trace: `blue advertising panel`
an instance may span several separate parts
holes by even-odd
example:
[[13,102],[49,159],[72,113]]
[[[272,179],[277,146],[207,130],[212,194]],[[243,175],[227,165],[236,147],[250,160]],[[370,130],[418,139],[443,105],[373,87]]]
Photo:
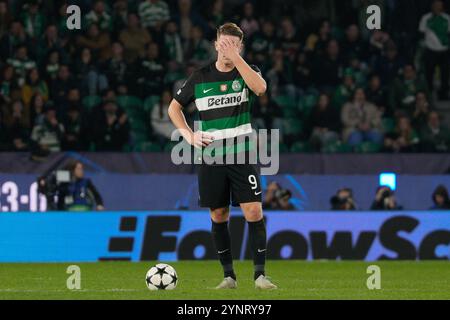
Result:
[[[199,210],[197,176],[186,174],[163,174],[137,175],[102,173],[89,175],[104,199],[106,208],[113,211],[130,210],[140,211],[145,210],[177,210],[182,209]],[[311,211],[315,210],[322,211],[330,209],[330,199],[339,188],[347,187],[352,189],[358,210],[368,210],[375,196],[375,192],[380,183],[385,184],[377,175],[328,176],[284,174],[270,177],[264,176],[260,177],[263,191],[271,180],[276,181],[284,188],[291,190],[292,194],[292,202],[297,210]],[[27,174],[0,174],[0,212],[34,211],[46,211],[46,198],[37,194],[36,176]],[[441,184],[450,189],[450,175],[430,176],[420,176],[398,175],[395,180],[397,201],[405,210],[428,210],[432,205],[432,193],[437,186]]]
[[[0,262],[81,262],[113,260],[126,260],[131,261],[152,260],[167,261],[201,259],[215,259],[216,255],[211,239],[209,214],[205,211],[154,211],[150,212],[52,213],[0,213]],[[360,260],[373,261],[383,259],[427,260],[432,259],[450,259],[450,212],[409,212],[267,212],[266,217],[269,259],[299,259]],[[230,230],[232,235],[233,255],[236,259],[251,259],[247,235],[247,225],[240,212],[233,212],[230,222]]]

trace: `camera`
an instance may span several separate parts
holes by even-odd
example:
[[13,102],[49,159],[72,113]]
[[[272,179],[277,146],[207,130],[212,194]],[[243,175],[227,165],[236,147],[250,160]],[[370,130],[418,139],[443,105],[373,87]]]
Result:
[[58,195],[60,194],[61,190],[67,188],[67,187],[71,180],[71,175],[70,171],[64,170],[55,170],[46,175],[42,176],[38,178],[38,192],[46,197],[47,201],[47,206],[48,210],[62,210],[61,206],[58,201]]

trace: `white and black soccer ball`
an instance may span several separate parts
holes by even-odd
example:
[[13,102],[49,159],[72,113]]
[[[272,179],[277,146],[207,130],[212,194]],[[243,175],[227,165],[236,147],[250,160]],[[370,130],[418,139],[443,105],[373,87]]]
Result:
[[151,290],[172,290],[176,288],[178,280],[177,274],[175,270],[172,266],[163,263],[159,263],[149,269],[146,275],[146,283],[147,287]]

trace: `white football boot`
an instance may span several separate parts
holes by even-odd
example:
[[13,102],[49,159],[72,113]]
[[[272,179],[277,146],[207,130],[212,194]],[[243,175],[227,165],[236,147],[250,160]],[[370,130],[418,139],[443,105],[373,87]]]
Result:
[[236,289],[237,287],[237,281],[235,280],[231,277],[225,277],[222,281],[215,289]]
[[255,281],[255,288],[258,289],[269,290],[273,289],[277,289],[277,286],[271,282],[268,278],[263,275],[260,275]]

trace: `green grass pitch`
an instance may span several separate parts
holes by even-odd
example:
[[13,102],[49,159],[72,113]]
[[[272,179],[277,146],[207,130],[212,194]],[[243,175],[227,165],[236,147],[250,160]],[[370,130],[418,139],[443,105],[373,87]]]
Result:
[[[67,289],[66,281],[69,276],[66,272],[68,264],[0,264],[0,299],[176,299],[217,299],[221,300],[244,299],[272,300],[277,299],[434,299],[450,299],[450,266],[448,261],[432,262],[345,262],[323,261],[310,262],[300,261],[269,261],[267,267],[268,274],[279,287],[276,291],[257,291],[252,280],[252,262],[235,262],[238,279],[238,290],[217,291],[212,288],[221,281],[221,268],[217,261],[185,261],[171,263],[177,271],[179,278],[178,287],[172,291],[149,291],[145,285],[145,273],[154,263],[148,262],[142,263],[119,262],[83,263],[77,264],[81,269],[81,290],[72,291]],[[365,269],[373,263],[381,268],[381,290],[367,290],[366,283],[368,276]]]

